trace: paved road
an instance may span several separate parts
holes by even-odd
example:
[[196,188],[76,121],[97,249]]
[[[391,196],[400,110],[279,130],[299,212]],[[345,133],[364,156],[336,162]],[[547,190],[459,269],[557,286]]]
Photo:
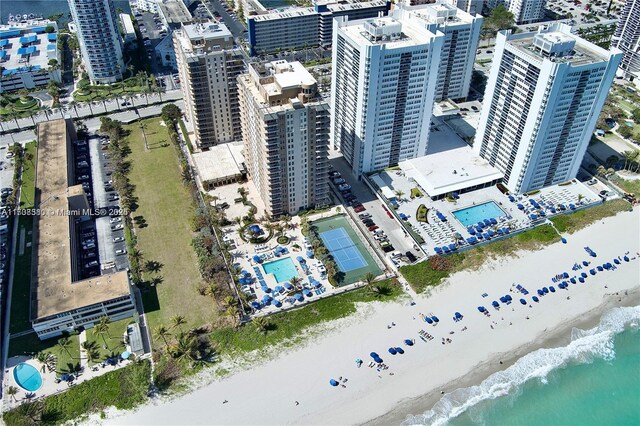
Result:
[[214,15],[213,11],[218,12],[224,23],[228,28],[235,38],[243,38],[244,31],[246,30],[245,26],[238,20],[231,16],[229,14],[226,10],[226,5],[222,5],[219,0],[211,0],[207,1],[202,2],[208,10],[211,15]]

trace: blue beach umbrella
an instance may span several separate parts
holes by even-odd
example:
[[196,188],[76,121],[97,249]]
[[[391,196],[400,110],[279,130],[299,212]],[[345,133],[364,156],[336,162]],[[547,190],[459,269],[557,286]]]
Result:
[[527,304],[526,300],[521,298],[520,301],[520,302],[522,305],[526,305]]
[[539,302],[539,298],[536,296],[534,296],[533,295],[532,300],[537,303]]
[[585,280],[582,276],[578,278],[579,282],[584,283],[585,281]]
[[477,308],[479,312],[484,313],[486,310],[487,309],[483,306],[478,306],[478,308]]
[[414,344],[412,340],[408,339],[406,339],[405,338],[404,343],[409,346],[413,346],[413,344]]
[[333,379],[329,379],[331,380],[329,382],[331,386],[336,387],[339,385],[339,382]]
[[433,320],[430,317],[426,316],[425,315],[425,320],[424,318],[425,322],[427,322],[429,324],[433,324]]
[[395,349],[397,353],[402,354],[404,354],[404,350],[400,347],[396,347]]
[[395,348],[391,347],[388,350],[388,352],[392,355],[396,355],[396,353],[397,353]]

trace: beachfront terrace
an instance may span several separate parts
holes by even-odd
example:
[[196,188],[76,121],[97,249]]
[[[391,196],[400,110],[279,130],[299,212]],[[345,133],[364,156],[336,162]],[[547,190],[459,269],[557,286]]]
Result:
[[375,186],[379,187],[378,194],[395,212],[402,224],[409,232],[427,255],[444,254],[489,241],[545,223],[547,218],[554,215],[563,214],[602,202],[600,197],[587,186],[576,180],[542,189],[533,194],[512,196],[501,192],[497,185],[462,193],[451,193],[448,197],[433,201],[419,184],[409,177],[401,170],[386,170],[370,177],[370,181]]

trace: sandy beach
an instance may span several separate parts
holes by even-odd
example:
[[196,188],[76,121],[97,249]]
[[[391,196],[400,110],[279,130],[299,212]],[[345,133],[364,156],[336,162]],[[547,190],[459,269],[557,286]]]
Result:
[[[565,235],[568,244],[558,243],[536,252],[520,252],[517,256],[489,262],[479,271],[456,273],[428,296],[420,296],[412,307],[408,298],[398,303],[378,303],[362,305],[356,314],[323,327],[330,330],[307,341],[298,348],[286,348],[278,355],[256,362],[253,367],[206,385],[189,394],[169,401],[160,398],[134,412],[112,413],[102,424],[135,425],[216,424],[398,424],[408,413],[420,414],[432,406],[444,393],[479,382],[492,373],[506,368],[522,355],[539,348],[567,344],[571,326],[590,324],[598,320],[602,311],[613,306],[638,305],[640,284],[640,261],[636,254],[640,249],[640,208],[630,212],[625,212],[571,235]],[[585,283],[570,284],[569,289],[561,290],[550,279],[565,271],[574,276],[628,253],[632,260],[618,265],[616,270],[589,275]],[[368,367],[371,351],[377,352],[389,368],[383,371]],[[558,290],[540,298],[539,304],[530,300],[538,288],[552,285]],[[509,306],[502,304],[498,311],[490,303],[507,294],[513,295],[513,302]],[[441,321],[436,325],[430,325],[421,320],[421,314],[433,314]],[[571,268],[584,260],[593,261],[592,265],[575,272]],[[512,288],[515,283],[523,285],[531,294],[523,296]],[[387,350],[392,346],[402,346],[405,354],[391,355]],[[420,339],[419,330],[429,332],[435,339],[426,342]],[[328,384],[330,379],[342,378],[344,386],[333,387]],[[595,259],[583,250],[586,245],[598,253]],[[457,323],[451,318],[458,311],[465,317]],[[487,308],[489,317],[477,311],[479,304]],[[415,339],[415,346],[408,347],[404,339]],[[356,363],[358,357],[365,362],[359,369]],[[526,298],[527,305],[520,305],[520,297]],[[442,343],[442,338],[451,339],[451,343]]]

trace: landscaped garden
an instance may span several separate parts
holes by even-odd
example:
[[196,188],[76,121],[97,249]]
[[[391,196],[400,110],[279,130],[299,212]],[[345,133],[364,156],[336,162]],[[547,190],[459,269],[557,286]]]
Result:
[[427,219],[428,209],[424,204],[420,204],[417,210],[416,216],[416,220],[419,222],[423,222],[427,223],[428,221]]
[[21,93],[17,95],[3,94],[0,100],[0,118],[3,120],[8,120],[16,118],[28,117],[40,109],[39,101],[26,93]]
[[132,95],[141,93],[145,94],[156,93],[161,90],[156,84],[155,79],[148,78],[145,76],[135,76],[116,83],[106,85],[91,85],[88,80],[80,80],[77,85],[77,89],[73,94],[74,100],[79,102],[90,101],[98,101],[115,97],[122,97],[130,94]]

